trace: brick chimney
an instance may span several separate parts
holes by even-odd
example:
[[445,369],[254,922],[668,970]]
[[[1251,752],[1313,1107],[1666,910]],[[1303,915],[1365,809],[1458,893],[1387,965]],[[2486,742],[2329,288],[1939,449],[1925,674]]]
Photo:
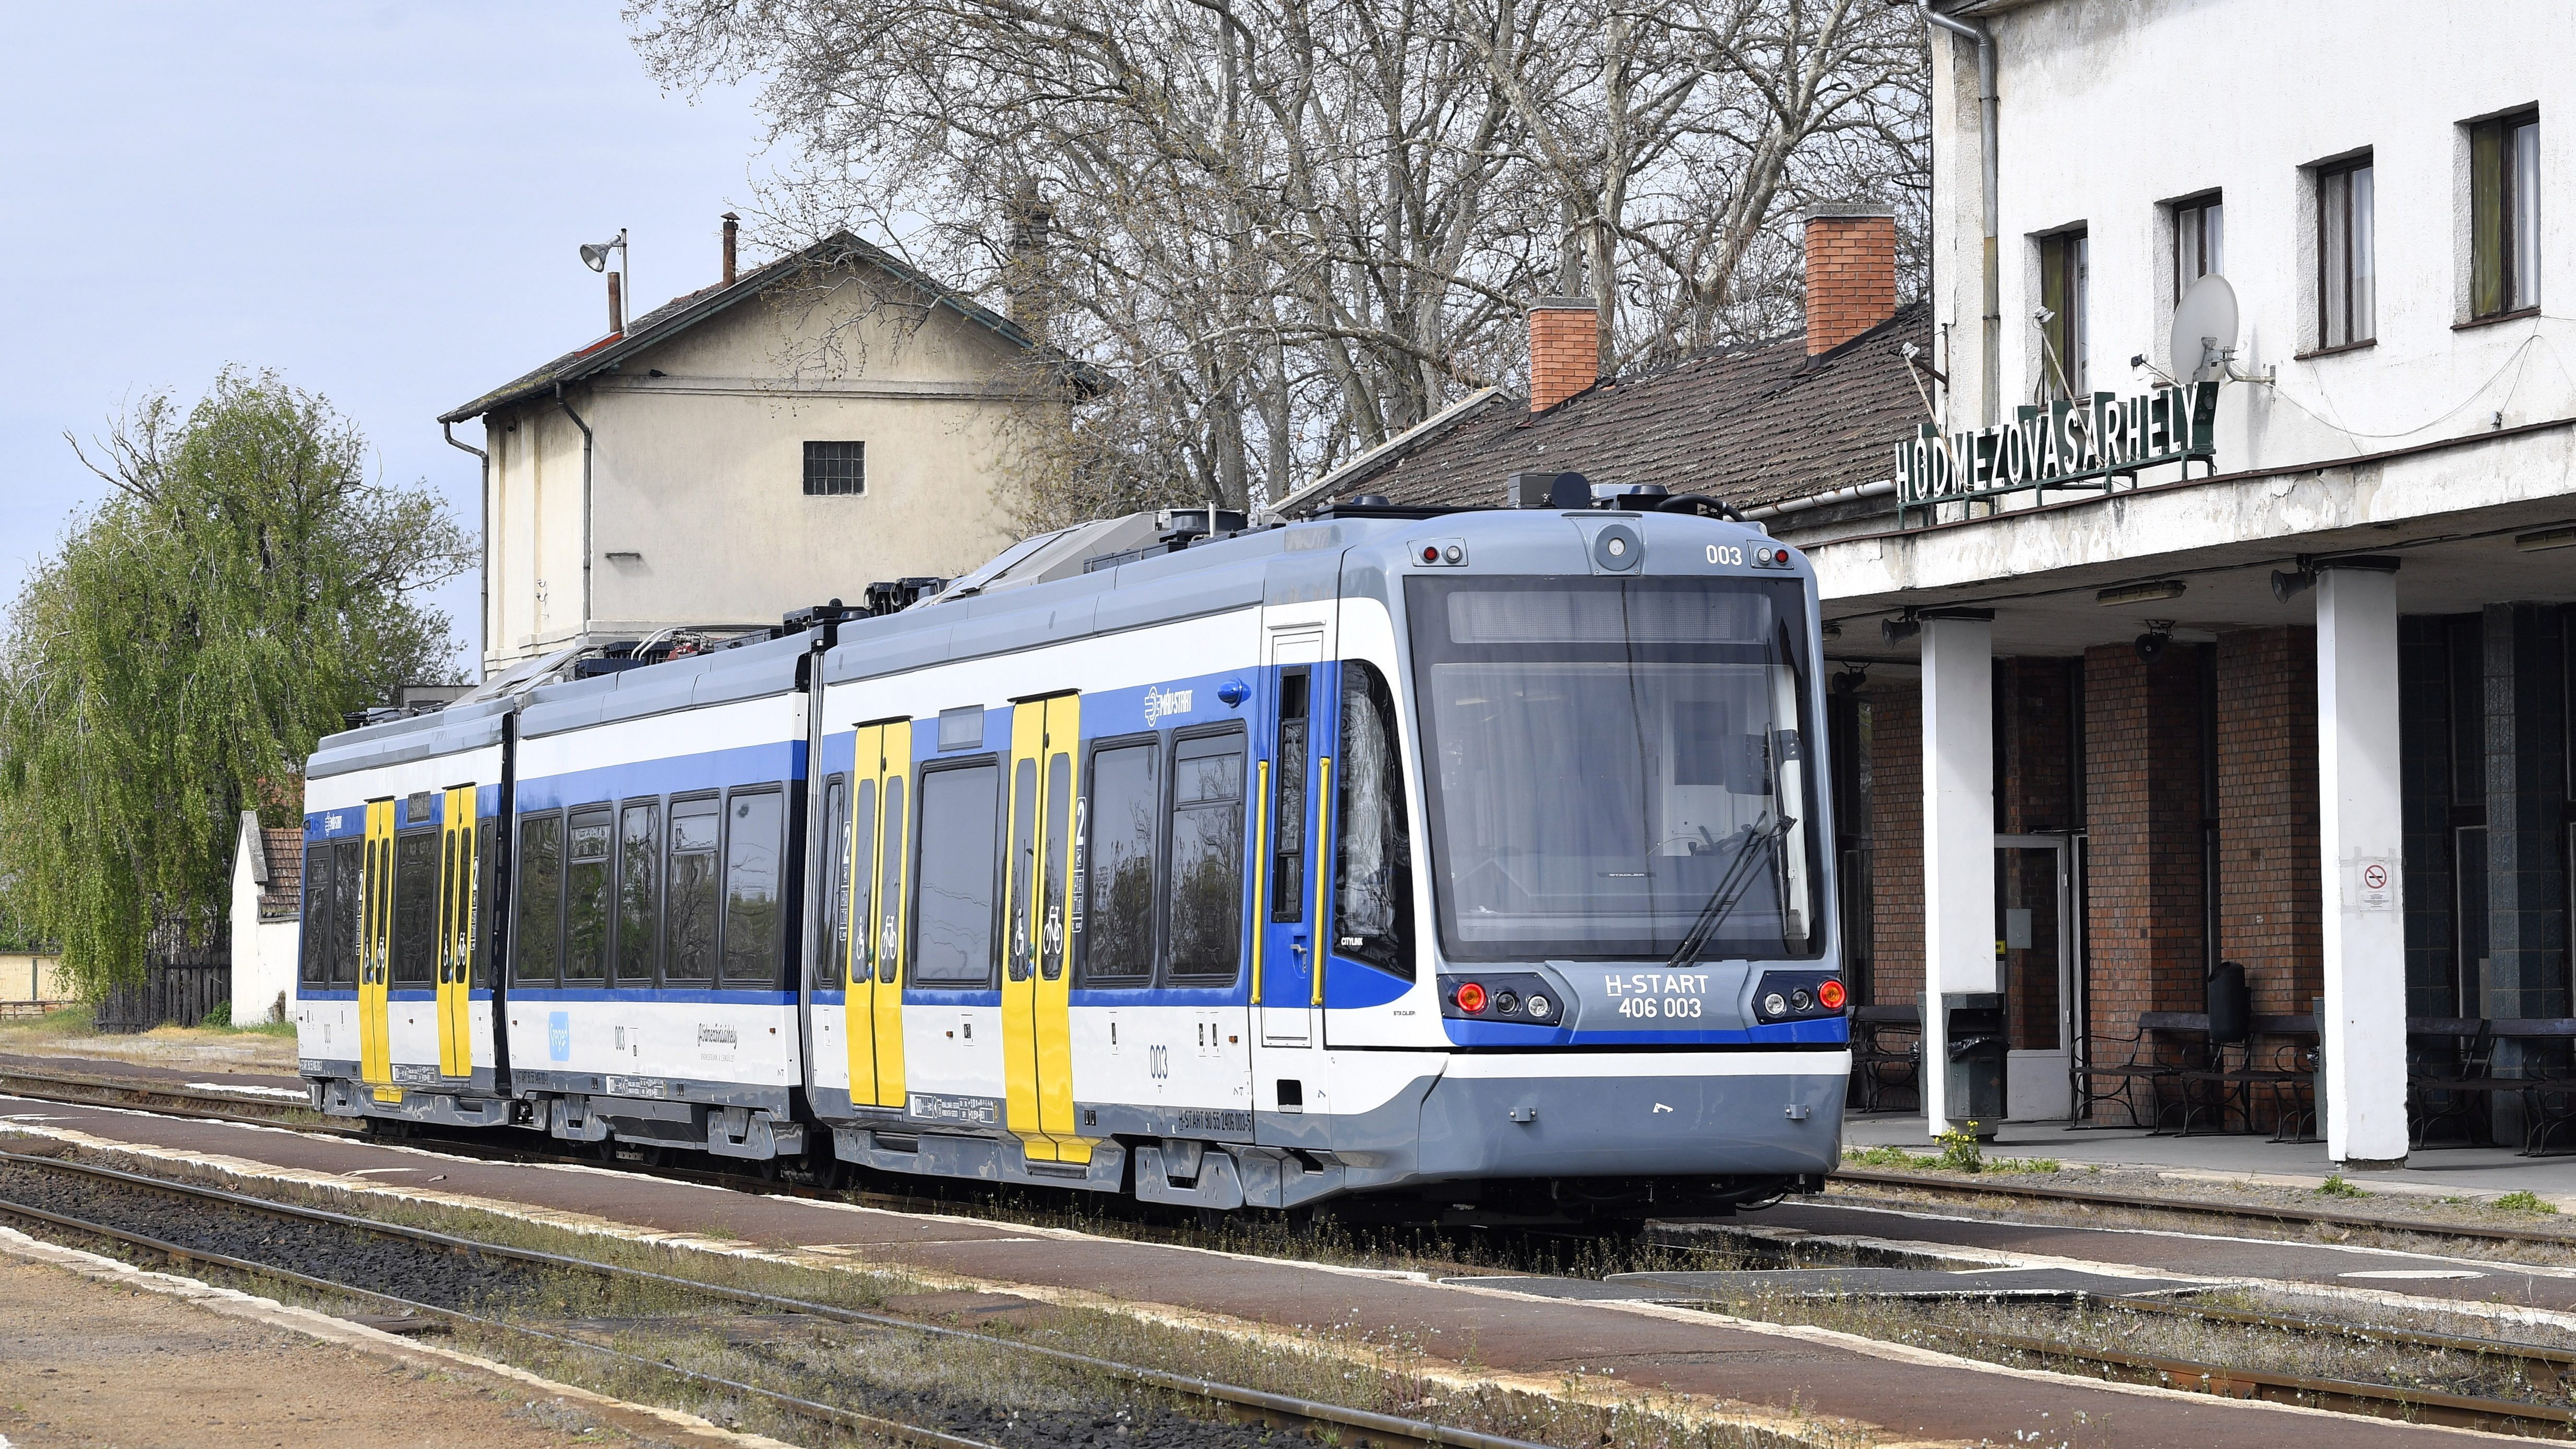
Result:
[[1895,232],[1892,210],[1864,204],[1828,204],[1811,207],[1803,213],[1805,232],[1805,309],[1808,353],[1811,357],[1828,351],[1892,317],[1896,311]]
[[1592,300],[1564,297],[1545,297],[1530,310],[1530,408],[1533,413],[1545,411],[1588,388],[1599,379],[1598,309]]
[[737,214],[729,212],[721,215],[722,227],[722,284],[732,285],[737,279],[737,250],[739,219]]

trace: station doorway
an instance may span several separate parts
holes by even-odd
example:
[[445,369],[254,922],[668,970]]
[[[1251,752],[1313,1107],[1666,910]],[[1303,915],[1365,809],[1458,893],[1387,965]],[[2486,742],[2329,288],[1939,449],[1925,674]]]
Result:
[[2082,912],[2080,906],[2081,838],[2064,834],[1998,835],[1995,839],[1997,981],[2004,995],[2008,1043],[2005,1088],[2006,1118],[2013,1120],[2066,1120],[2073,1114],[2072,1070],[2077,1031]]

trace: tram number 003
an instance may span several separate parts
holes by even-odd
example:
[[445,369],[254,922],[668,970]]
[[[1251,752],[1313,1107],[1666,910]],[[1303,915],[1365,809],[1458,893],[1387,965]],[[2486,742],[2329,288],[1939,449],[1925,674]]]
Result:
[[1696,1018],[1702,1016],[1702,999],[1695,997],[1681,996],[1664,998],[1633,998],[1621,1000],[1618,1004],[1619,1013],[1624,1017],[1637,1018]]
[[1745,562],[1744,550],[1740,546],[1709,544],[1706,550],[1707,561],[1714,565],[1742,566]]

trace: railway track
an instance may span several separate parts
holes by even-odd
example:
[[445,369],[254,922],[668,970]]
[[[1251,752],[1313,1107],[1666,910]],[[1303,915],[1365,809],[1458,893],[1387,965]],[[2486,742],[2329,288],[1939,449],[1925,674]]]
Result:
[[[790,1314],[1030,1358],[1194,1402],[1214,1417],[1251,1425],[1319,1434],[1328,1441],[1371,1449],[1546,1449],[1529,1441],[1312,1400],[1112,1360],[1008,1338],[676,1275],[472,1239],[54,1158],[0,1152],[0,1166],[111,1184],[299,1224],[553,1272],[585,1274],[738,1304],[766,1314]],[[717,1375],[701,1373],[577,1337],[231,1253],[178,1243],[115,1225],[0,1197],[0,1216],[118,1243],[181,1264],[209,1264],[252,1276],[290,1282],[316,1292],[354,1297],[427,1320],[472,1326],[553,1349],[601,1356],[719,1393],[753,1398],[796,1419],[828,1423],[931,1449],[999,1449],[986,1441]]]
[[[2576,1233],[2541,1232],[2486,1225],[2392,1218],[2327,1210],[2123,1194],[2034,1184],[2010,1184],[1968,1179],[1953,1181],[1915,1174],[1844,1168],[1829,1177],[1829,1192],[1834,1184],[1887,1188],[1951,1198],[2002,1198],[2028,1202],[2175,1214],[2180,1217],[2405,1233],[2474,1241],[2576,1249]],[[1852,1193],[1854,1201],[1883,1202],[1887,1199]]]
[[[2432,1389],[2268,1372],[2241,1366],[2120,1352],[2095,1344],[1982,1332],[1974,1343],[2056,1367],[2114,1380],[2449,1426],[2558,1437],[2576,1433],[2576,1411],[2554,1405],[2440,1392]],[[2041,1186],[1929,1180],[1909,1174],[1851,1171],[1836,1181],[1961,1197],[2002,1198],[2180,1214],[2207,1219],[2364,1228],[2493,1242],[2568,1245],[2564,1235],[2240,1204],[2154,1198]],[[2525,1381],[2555,1391],[2576,1381],[2576,1351],[2170,1302],[2095,1298],[2094,1305],[2109,1312],[2190,1316],[2288,1334],[2329,1334],[2418,1350],[2459,1352],[2500,1365]],[[0,1072],[0,1089],[20,1095],[273,1125],[313,1115],[289,1103],[268,1104],[108,1080]],[[41,1162],[49,1169],[147,1185],[155,1190],[473,1252],[580,1267],[611,1275],[636,1271],[562,1259],[91,1166],[0,1154],[0,1162]],[[497,1159],[614,1165],[637,1173],[801,1196],[847,1198],[849,1194],[751,1176],[418,1138],[423,1147]],[[1421,1424],[1373,1428],[1314,1418],[1362,1433],[1359,1443],[1484,1445],[1514,1442]],[[196,1258],[339,1291],[360,1293],[418,1312],[438,1312],[482,1324],[490,1320],[197,1252]],[[101,1233],[138,1248],[187,1258],[194,1250],[81,1223],[59,1222],[57,1227]],[[1228,1387],[1162,1375],[1132,1381],[1221,1400]],[[1272,1407],[1258,1390],[1230,1390],[1253,1398],[1225,1401],[1242,1410],[1294,1416],[1315,1406]],[[861,1193],[859,1199],[897,1207],[944,1206],[906,1195]],[[746,1295],[772,1308],[850,1315],[850,1311]],[[830,1419],[816,1409],[798,1409],[786,1396],[745,1389],[786,1409]],[[302,1129],[362,1136],[348,1123],[299,1124]],[[1107,1370],[1151,1377],[1158,1371],[1081,1360]],[[498,1325],[505,1330],[555,1342],[537,1330]],[[859,1314],[847,1321],[898,1323],[906,1321]],[[908,1442],[960,1444],[953,1436]],[[0,1213],[25,1214],[25,1209],[0,1203]],[[926,1334],[958,1332],[906,1324]]]

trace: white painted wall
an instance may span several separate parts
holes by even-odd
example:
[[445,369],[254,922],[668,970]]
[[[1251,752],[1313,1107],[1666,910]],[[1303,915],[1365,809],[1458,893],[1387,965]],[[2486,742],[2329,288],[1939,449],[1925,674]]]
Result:
[[228,924],[231,944],[233,1022],[247,1026],[266,1020],[281,991],[286,994],[292,1008],[301,923],[295,918],[263,922],[260,913],[261,882],[257,863],[261,842],[256,812],[245,812],[241,818],[232,882]]
[[[486,418],[492,466],[486,671],[559,645],[585,631],[645,634],[670,624],[761,624],[836,596],[856,603],[870,582],[910,575],[952,576],[984,561],[1019,535],[1011,492],[1020,422],[1042,405],[1011,397],[1005,381],[1026,354],[950,313],[874,312],[855,286],[809,314],[756,297],[625,363],[618,374],[567,388],[567,398],[592,428],[589,613],[583,614],[582,433],[550,397]],[[856,496],[810,497],[802,492],[802,445],[808,439],[866,443],[866,492]],[[825,328],[837,328],[837,362],[817,368]]]
[[[2163,364],[2172,303],[2170,199],[2217,188],[2225,193],[2225,269],[2244,310],[2239,366],[2280,368],[2277,388],[2231,385],[2224,390],[2216,437],[2221,471],[2293,465],[2453,436],[2576,413],[2576,144],[2576,9],[2558,0],[2495,0],[2434,6],[2411,0],[2046,0],[1986,17],[1998,46],[2003,416],[2029,397],[2041,360],[2030,315],[2038,305],[2037,234],[2083,222],[2091,234],[2090,384],[2126,394],[2147,380],[2127,364],[2139,352]],[[2542,317],[2467,329],[2467,140],[2462,121],[2537,103],[2542,123]],[[1975,46],[1939,36],[1934,40],[1935,312],[1949,342],[1947,427],[1977,426],[1981,298]],[[2302,360],[2315,339],[2313,162],[2367,147],[2375,153],[2379,269],[2376,347]]]

